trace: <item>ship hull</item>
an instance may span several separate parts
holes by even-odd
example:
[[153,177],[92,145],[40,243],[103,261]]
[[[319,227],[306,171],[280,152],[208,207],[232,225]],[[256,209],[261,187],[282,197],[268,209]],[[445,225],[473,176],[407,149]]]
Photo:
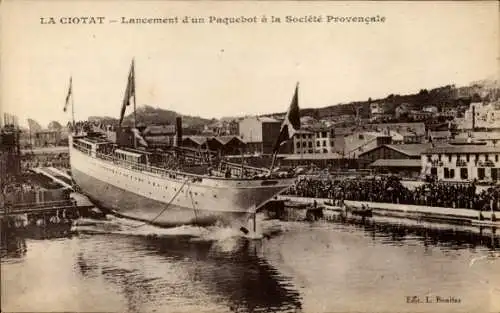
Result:
[[97,206],[109,210],[118,215],[166,227],[170,227],[189,224],[200,225],[210,225],[218,223],[236,226],[247,225],[247,221],[258,207],[286,188],[294,181],[290,178],[269,181],[257,180],[231,180],[195,177],[169,174],[150,173],[91,156],[72,147],[70,147],[70,160],[73,179],[83,193],[89,197]]
[[211,210],[198,210],[173,204],[164,203],[150,199],[108,184],[77,170],[72,170],[73,177],[84,194],[94,203],[99,207],[109,210],[114,214],[133,219],[138,220],[165,227],[172,227],[189,224],[203,226],[216,224],[218,222],[227,225],[243,223],[250,217],[250,212],[227,212]]

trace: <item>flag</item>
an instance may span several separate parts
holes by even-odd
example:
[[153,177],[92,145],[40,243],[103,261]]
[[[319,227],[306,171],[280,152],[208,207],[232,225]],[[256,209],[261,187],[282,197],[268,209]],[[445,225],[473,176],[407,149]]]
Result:
[[135,98],[135,79],[134,60],[132,60],[130,71],[128,77],[127,86],[125,92],[121,110],[119,125],[121,125],[123,120],[126,108],[126,107],[130,105],[130,98],[133,97]]
[[291,102],[290,106],[286,114],[285,119],[282,124],[279,136],[272,153],[277,153],[281,145],[288,140],[290,140],[294,135],[300,128],[300,119],[298,101],[298,82],[297,84],[294,95]]
[[65,105],[63,111],[66,112],[69,104],[70,97],[72,97],[72,77],[70,77],[69,86],[65,101]]

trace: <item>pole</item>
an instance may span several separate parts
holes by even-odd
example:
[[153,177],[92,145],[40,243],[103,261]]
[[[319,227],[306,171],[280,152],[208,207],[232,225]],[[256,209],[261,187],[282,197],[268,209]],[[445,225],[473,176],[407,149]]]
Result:
[[278,151],[274,151],[276,152],[273,152],[272,160],[270,169],[270,173],[271,173],[274,167],[275,162],[277,155]]
[[71,99],[72,115],[72,119],[73,131],[75,131],[75,120],[74,103],[74,94],[72,84],[72,76],[71,78],[71,87],[70,85],[71,91]]
[[133,77],[132,76],[133,82],[134,94],[133,98],[134,102],[134,128],[138,127],[137,126],[136,109],[136,90],[135,83],[136,85],[135,78],[135,57],[132,61],[132,65]]
[[255,236],[256,233],[256,208],[255,211],[253,214],[253,230]]
[[[137,129],[137,125],[136,108],[136,100],[135,73],[135,58],[133,58],[132,61],[132,82],[133,94],[133,98],[134,118],[134,128]],[[137,148],[137,139],[134,133],[134,149]]]

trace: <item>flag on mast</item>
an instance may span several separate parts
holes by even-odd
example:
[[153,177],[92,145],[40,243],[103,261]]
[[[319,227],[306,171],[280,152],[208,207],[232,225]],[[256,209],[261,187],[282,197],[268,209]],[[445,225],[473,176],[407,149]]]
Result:
[[298,88],[299,84],[297,82],[294,95],[291,102],[290,106],[287,112],[284,120],[281,126],[280,134],[273,150],[273,153],[277,153],[281,145],[288,140],[290,140],[300,128],[300,118],[298,102]]
[[69,86],[65,101],[65,105],[63,111],[66,112],[67,110],[68,104],[69,106],[69,101],[72,96],[72,77],[70,77]]
[[128,77],[127,86],[125,92],[121,110],[119,125],[121,125],[123,120],[126,108],[126,107],[130,105],[130,101],[131,97],[135,97],[135,75],[134,64],[134,60],[132,60],[131,66]]

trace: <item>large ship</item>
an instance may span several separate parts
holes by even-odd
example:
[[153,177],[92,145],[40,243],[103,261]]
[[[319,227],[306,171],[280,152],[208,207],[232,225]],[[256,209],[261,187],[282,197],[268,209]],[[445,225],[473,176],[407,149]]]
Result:
[[[218,223],[236,225],[245,225],[261,206],[292,184],[294,180],[294,173],[279,173],[265,168],[263,169],[228,163],[216,158],[210,151],[196,151],[176,145],[167,151],[163,150],[121,146],[115,142],[108,140],[103,134],[88,132],[73,135],[69,138],[71,174],[79,190],[86,195],[97,205],[118,215],[162,226],[169,227],[188,224],[207,225]],[[294,132],[299,128],[297,92],[296,87],[292,103],[281,128],[281,133],[277,141],[276,147],[293,136]],[[134,96],[134,111],[135,109],[135,92],[133,88],[133,62],[122,110],[120,125],[130,96]],[[273,163],[278,149],[274,148]]]

